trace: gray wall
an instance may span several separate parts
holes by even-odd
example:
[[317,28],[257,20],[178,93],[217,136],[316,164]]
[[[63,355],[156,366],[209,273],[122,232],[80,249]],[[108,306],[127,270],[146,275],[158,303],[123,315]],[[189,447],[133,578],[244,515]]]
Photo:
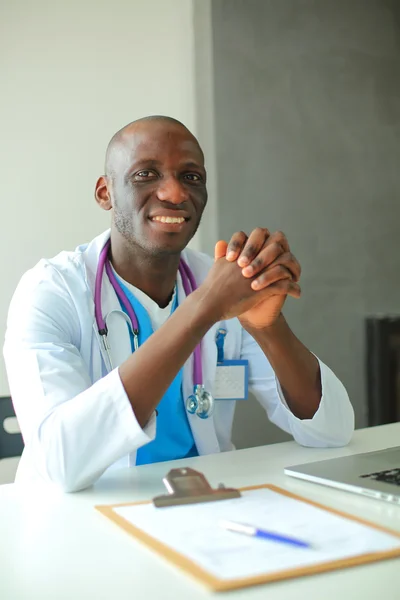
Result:
[[[364,316],[378,312],[400,313],[400,205],[398,199],[400,182],[400,2],[385,0],[214,0],[212,4],[216,146],[218,177],[218,213],[219,233],[226,238],[237,229],[249,231],[258,225],[284,230],[303,268],[301,301],[287,301],[285,313],[296,334],[333,369],[345,383],[355,408],[358,427],[366,425],[366,407],[364,357]],[[275,429],[267,426],[262,412],[253,400],[249,405],[239,404],[235,425],[235,438],[238,446],[250,446],[282,439]]]

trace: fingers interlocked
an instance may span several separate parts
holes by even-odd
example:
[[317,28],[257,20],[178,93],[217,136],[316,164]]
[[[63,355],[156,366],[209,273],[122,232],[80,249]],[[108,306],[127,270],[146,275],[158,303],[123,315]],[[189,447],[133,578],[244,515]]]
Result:
[[242,271],[244,277],[253,279],[251,285],[254,290],[261,290],[279,281],[287,279],[293,283],[289,288],[289,294],[298,296],[300,291],[298,284],[301,272],[300,264],[291,252],[286,236],[280,230],[272,234],[265,228],[255,228],[248,237],[243,231],[235,233],[229,242],[226,253],[226,259],[231,262],[236,260]]

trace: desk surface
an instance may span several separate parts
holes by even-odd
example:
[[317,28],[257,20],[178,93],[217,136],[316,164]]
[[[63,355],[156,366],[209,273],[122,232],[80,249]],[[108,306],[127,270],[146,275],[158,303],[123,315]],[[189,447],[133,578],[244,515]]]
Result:
[[[106,476],[94,487],[81,493],[65,495],[49,487],[25,490],[15,485],[0,486],[0,599],[5,600],[133,600],[152,599],[201,600],[212,596],[208,590],[141,545],[94,510],[96,504],[144,500],[165,492],[161,479],[172,466],[191,466],[203,472],[213,486],[221,482],[233,487],[270,482],[309,498],[400,531],[400,507],[290,478],[283,474],[283,468],[289,465],[341,456],[399,445],[400,423],[357,431],[350,446],[337,449],[316,449],[304,448],[290,442],[173,462],[120,470]],[[268,600],[297,600],[322,597],[326,600],[375,599],[382,596],[387,600],[400,598],[400,559],[374,564],[272,584],[229,593],[220,597],[251,600],[265,599],[268,592]]]

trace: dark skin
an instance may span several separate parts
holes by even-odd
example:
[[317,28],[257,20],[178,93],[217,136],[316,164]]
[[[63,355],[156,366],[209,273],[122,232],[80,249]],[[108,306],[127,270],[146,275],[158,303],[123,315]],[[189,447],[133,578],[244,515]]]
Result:
[[[318,409],[322,392],[318,360],[305,347],[292,332],[283,316],[281,311],[287,296],[283,295],[275,295],[254,306],[251,310],[243,313],[238,317],[243,327],[256,341],[267,357],[280,383],[288,405],[294,414],[302,419],[311,418]],[[227,261],[236,262],[242,269],[243,276],[252,281],[251,287],[256,290],[266,290],[274,281],[283,280],[298,282],[301,274],[301,267],[291,252],[287,239],[281,231],[271,235],[267,229],[256,228],[248,238],[242,231],[233,235],[229,244],[222,242],[219,248],[220,255],[225,253]]]
[[[104,210],[113,210],[112,229],[111,233],[112,263],[121,277],[143,291],[162,307],[167,305],[174,288],[181,253],[195,233],[207,201],[206,176],[203,154],[196,140],[184,127],[144,121],[136,124],[126,131],[109,157],[107,168],[113,175],[109,177],[101,177],[96,184],[96,198]],[[167,215],[180,216],[186,220],[184,227],[176,231],[166,227],[161,228],[149,219],[158,212]],[[148,133],[150,127],[152,134]]]
[[[211,326],[222,319],[238,317],[242,325],[255,339],[269,360],[284,391],[289,407],[300,418],[312,418],[319,406],[321,389],[318,361],[292,333],[280,312],[287,296],[299,297],[300,266],[290,251],[285,235],[278,233],[270,235],[266,229],[255,229],[248,238],[242,231],[234,235],[229,244],[222,241],[216,245],[215,262],[206,279],[195,292],[188,296],[162,327],[119,367],[120,377],[139,424],[145,426],[173,379]],[[106,176],[100,177],[96,185],[96,200],[104,210],[112,210],[111,243],[111,258],[114,268],[121,277],[143,291],[161,306],[167,306],[173,292],[181,253],[197,230],[207,199],[204,157],[197,141],[182,124],[156,119],[135,122],[123,130],[107,153]],[[153,377],[155,363],[157,367],[157,377]]]

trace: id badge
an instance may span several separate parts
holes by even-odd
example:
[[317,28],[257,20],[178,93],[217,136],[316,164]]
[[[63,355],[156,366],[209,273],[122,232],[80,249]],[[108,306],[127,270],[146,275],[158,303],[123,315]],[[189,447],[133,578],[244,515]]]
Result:
[[213,396],[215,400],[248,400],[248,360],[224,360],[217,363],[215,380],[214,383],[214,391]]

